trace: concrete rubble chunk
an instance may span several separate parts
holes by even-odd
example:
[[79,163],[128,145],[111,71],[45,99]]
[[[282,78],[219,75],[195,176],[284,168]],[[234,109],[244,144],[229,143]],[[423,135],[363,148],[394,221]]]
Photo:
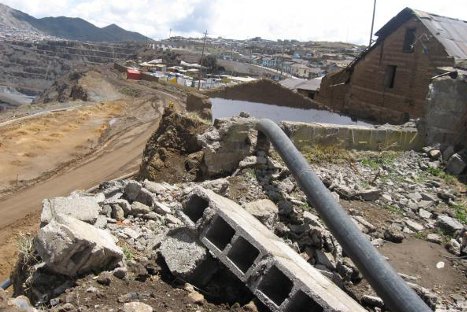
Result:
[[45,199],[42,203],[41,224],[44,225],[48,224],[56,215],[68,215],[79,220],[92,224],[96,222],[98,216],[101,209],[98,203],[99,202],[99,198],[78,193],[74,193],[67,197],[58,197],[50,199]]
[[156,200],[156,195],[144,188],[141,188],[141,189],[136,198],[135,197],[135,201],[139,202],[148,206],[153,206]]
[[260,221],[267,226],[270,227],[274,224],[277,218],[279,211],[278,207],[269,199],[263,199],[252,202],[245,204],[245,210],[254,216]]
[[367,295],[363,295],[365,296],[362,296],[361,301],[365,306],[376,307],[382,308],[384,306],[384,302],[383,301],[380,297]]
[[422,208],[418,211],[419,216],[425,219],[430,219],[432,215],[432,213]]
[[446,215],[439,215],[437,221],[437,225],[443,229],[449,234],[454,234],[454,233],[463,229],[463,225],[458,221]]
[[257,219],[232,201],[200,187],[195,187],[186,202],[193,203],[185,208],[184,212],[197,228],[201,241],[209,250],[220,261],[251,290],[253,294],[273,312],[304,311],[362,312],[366,310],[362,307],[337,286],[318,271]]
[[227,193],[230,184],[228,180],[224,178],[220,178],[220,179],[211,180],[203,182],[201,185],[205,188],[209,189],[220,195],[224,195]]
[[12,311],[19,312],[38,312],[38,310],[34,308],[30,301],[26,296],[21,295],[17,297],[9,299],[8,302],[6,310],[1,309],[3,310],[1,311],[10,312],[14,312]]
[[178,228],[168,232],[165,240],[163,240],[158,250],[160,254],[164,259],[171,273],[191,283],[196,284],[203,285],[207,283],[217,269],[214,260],[210,255],[207,249],[200,243],[196,232],[186,228]]
[[460,175],[464,170],[467,166],[466,162],[465,162],[459,154],[455,153],[449,159],[446,166],[446,171],[451,174],[454,175]]
[[114,268],[118,262],[122,260],[123,254],[122,250],[115,244],[114,239],[110,233],[106,231],[98,229],[84,222],[66,215],[57,215],[50,223],[39,230],[35,244],[36,250],[49,269],[54,272],[73,277],[77,275],[88,273],[88,272]]
[[432,233],[430,233],[429,235],[428,233],[426,240],[433,243],[440,244],[442,243],[442,237],[440,235]]
[[112,209],[115,206],[119,206],[124,211],[125,215],[127,215],[129,214],[131,210],[131,206],[129,202],[127,200],[123,199],[109,199],[103,202],[106,204],[111,205]]
[[150,181],[146,179],[143,183],[143,187],[149,191],[155,194],[157,194],[165,192],[167,189],[163,184],[151,181]]
[[154,203],[154,210],[158,213],[163,215],[172,213],[172,212],[171,208],[164,204],[160,202],[156,201]]
[[135,200],[139,193],[142,187],[140,183],[136,181],[130,179],[124,189],[124,193],[127,199],[131,202]]
[[204,174],[208,177],[218,176],[232,173],[237,168],[239,163],[247,156],[252,155],[256,141],[256,136],[255,123],[254,119],[246,119],[242,118],[236,119],[234,118],[230,120],[225,119],[217,120],[209,130],[198,136],[198,141],[204,152],[203,164],[204,170]]
[[131,205],[131,214],[135,215],[140,214],[147,214],[152,211],[151,207],[142,203],[138,202],[139,201],[134,201]]
[[424,230],[425,228],[424,226],[412,220],[408,219],[404,220],[404,221],[408,228],[416,232],[419,232]]

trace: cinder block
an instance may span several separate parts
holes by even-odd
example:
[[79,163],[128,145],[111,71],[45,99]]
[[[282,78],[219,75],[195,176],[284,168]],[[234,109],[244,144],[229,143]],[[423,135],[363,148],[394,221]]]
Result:
[[233,273],[266,305],[273,311],[287,312],[298,311],[317,311],[362,312],[366,310],[312,266],[254,217],[241,207],[232,201],[203,188],[196,187],[185,202],[183,211],[191,225],[196,228],[200,236],[200,241]]

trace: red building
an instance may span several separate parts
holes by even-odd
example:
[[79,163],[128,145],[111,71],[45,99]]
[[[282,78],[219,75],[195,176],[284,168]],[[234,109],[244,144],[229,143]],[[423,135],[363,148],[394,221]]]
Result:
[[127,69],[127,79],[140,80],[141,80],[141,72],[139,70],[133,69]]

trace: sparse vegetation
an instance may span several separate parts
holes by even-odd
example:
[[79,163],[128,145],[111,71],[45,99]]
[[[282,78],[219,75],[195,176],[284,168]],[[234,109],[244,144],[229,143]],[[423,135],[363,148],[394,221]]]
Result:
[[141,91],[130,87],[123,87],[123,88],[119,90],[119,92],[125,95],[132,97],[139,97],[141,95]]
[[442,169],[438,167],[429,167],[427,170],[429,174],[440,178],[444,180],[446,183],[451,184],[455,184],[456,180],[457,180],[456,177],[451,175],[447,173]]
[[123,246],[122,249],[124,256],[127,261],[130,261],[134,259],[134,256],[132,252],[127,246]]
[[374,170],[376,170],[382,167],[383,166],[388,166],[394,164],[395,161],[400,154],[400,153],[392,151],[385,151],[380,153],[366,157],[360,160],[361,164],[370,168]]
[[455,216],[458,221],[465,225],[466,223],[467,225],[467,206],[464,202],[463,204],[457,204],[453,205],[454,213]]
[[427,236],[427,233],[423,231],[419,231],[421,232],[417,232],[415,235],[415,236],[417,239],[426,240]]
[[313,145],[315,146],[306,147],[302,148],[302,153],[307,160],[311,163],[330,163],[339,164],[351,162],[354,162],[354,158],[352,154],[348,150],[332,145],[327,146],[323,145]]
[[17,245],[18,251],[24,260],[24,262],[29,262],[27,261],[33,258],[34,258],[34,238],[32,235],[24,233],[20,233],[18,236],[17,241]]
[[383,207],[393,213],[402,215],[403,213],[402,209],[394,205],[386,205]]

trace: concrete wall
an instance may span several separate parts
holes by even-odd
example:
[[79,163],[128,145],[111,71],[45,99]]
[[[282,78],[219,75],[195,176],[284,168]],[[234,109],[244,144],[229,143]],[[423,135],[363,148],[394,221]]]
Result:
[[431,82],[426,102],[425,119],[425,134],[427,144],[432,144],[439,143],[447,145],[458,145],[467,146],[467,77],[461,74],[457,79],[453,79],[448,76],[441,77],[436,79]]
[[[337,100],[327,100],[326,98],[335,97],[333,86],[342,81],[336,76],[328,82],[324,79],[321,86],[318,101],[352,115],[367,119],[372,119],[382,122],[400,123],[409,117],[414,118],[423,116],[426,96],[431,77],[437,74],[436,67],[453,66],[454,62],[447,54],[441,44],[434,37],[429,37],[430,33],[418,19],[412,18],[403,24],[387,37],[378,41],[362,58],[357,61],[353,67],[347,70],[351,76],[348,82],[348,91],[344,90],[347,94],[337,96]],[[409,53],[402,51],[407,28],[416,28],[416,41],[413,52]],[[397,66],[393,88],[386,86],[385,81],[387,69],[390,65]]]
[[344,126],[331,124],[290,122],[283,122],[282,127],[297,147],[299,149],[316,145],[329,146],[331,145],[346,149],[367,150],[379,151],[386,150],[394,150],[398,151],[409,150],[419,150],[424,146],[423,141],[423,137],[418,133],[417,129],[411,128],[405,128],[394,126],[365,127],[363,126]]

